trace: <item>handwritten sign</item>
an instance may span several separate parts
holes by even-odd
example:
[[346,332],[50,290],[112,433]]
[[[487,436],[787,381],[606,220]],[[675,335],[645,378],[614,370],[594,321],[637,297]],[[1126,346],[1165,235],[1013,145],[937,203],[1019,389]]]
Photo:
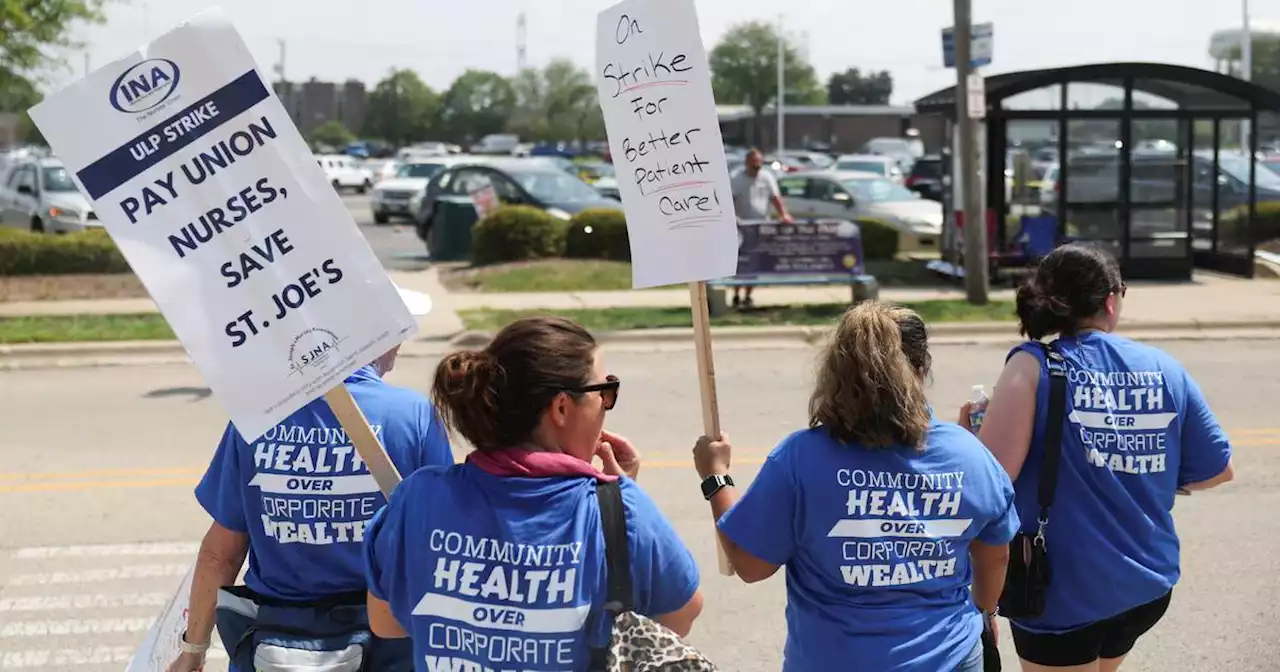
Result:
[[597,32],[597,85],[630,238],[634,288],[640,288],[732,277],[737,267],[737,230],[726,160],[712,90],[707,57],[702,44],[693,0],[626,0],[599,13]]
[[180,643],[182,635],[186,630],[189,601],[194,570],[194,565],[187,573],[176,591],[149,630],[143,643],[130,662],[126,672],[163,672],[180,656]]
[[102,68],[31,109],[31,116],[79,186],[241,433],[250,441],[416,332],[417,324],[277,97],[264,82],[246,44],[220,11],[203,13],[133,53]]

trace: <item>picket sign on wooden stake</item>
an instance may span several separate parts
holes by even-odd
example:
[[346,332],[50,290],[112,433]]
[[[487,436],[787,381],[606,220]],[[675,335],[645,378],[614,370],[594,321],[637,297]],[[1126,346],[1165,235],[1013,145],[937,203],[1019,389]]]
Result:
[[[694,341],[699,377],[704,435],[720,440],[706,280],[736,276],[741,241],[719,120],[694,0],[623,0],[597,14],[596,83],[611,154],[619,176],[619,195],[625,211],[634,289],[689,284]],[[735,573],[715,531],[719,571],[726,576]]]
[[[717,440],[722,439],[719,420],[713,354],[711,339],[709,316],[708,295],[706,282],[694,282],[689,285],[694,328],[694,337],[702,411],[704,435]],[[735,572],[721,542],[718,530],[715,531],[718,566],[722,575],[733,576]]]
[[384,496],[389,498],[402,479],[401,475],[389,457],[367,420],[344,384],[339,384],[324,394],[324,398],[341,424]]

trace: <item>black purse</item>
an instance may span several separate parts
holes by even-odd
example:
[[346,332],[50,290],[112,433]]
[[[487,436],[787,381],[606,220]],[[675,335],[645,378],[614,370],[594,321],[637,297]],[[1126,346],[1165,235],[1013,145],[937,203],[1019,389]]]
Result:
[[1049,520],[1049,511],[1054,501],[1059,472],[1066,405],[1066,362],[1050,345],[1039,343],[1046,357],[1050,381],[1047,416],[1044,434],[1045,459],[1041,469],[1038,496],[1039,512],[1035,534],[1019,532],[1010,543],[1010,554],[1005,583],[999,603],[1000,614],[1010,619],[1033,618],[1044,613],[1047,589],[1053,577],[1048,557],[1045,533]]

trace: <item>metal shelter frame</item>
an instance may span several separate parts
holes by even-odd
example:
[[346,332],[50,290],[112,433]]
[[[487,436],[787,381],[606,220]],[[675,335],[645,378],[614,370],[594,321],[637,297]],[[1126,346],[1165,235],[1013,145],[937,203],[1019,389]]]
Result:
[[[1005,250],[1011,243],[1010,209],[1005,182],[1008,124],[1029,119],[1056,124],[1058,171],[1057,195],[1049,212],[1056,217],[1056,241],[1091,240],[1112,246],[1127,278],[1188,279],[1195,266],[1251,277],[1258,230],[1258,161],[1248,161],[1248,179],[1230,189],[1215,185],[1224,180],[1222,162],[1232,150],[1223,151],[1224,124],[1247,122],[1250,129],[1257,129],[1259,112],[1280,111],[1280,93],[1225,74],[1170,64],[1123,62],[1007,73],[986,77],[985,146],[986,203],[995,250]],[[1074,163],[1081,160],[1072,147],[1072,131],[1087,121],[1114,122],[1119,127],[1114,156],[1117,181],[1102,198],[1096,180],[1088,186]],[[1134,121],[1167,120],[1177,125],[1176,149],[1167,151],[1161,164],[1169,174],[1152,183],[1134,177],[1135,156],[1146,173],[1152,155],[1134,147]],[[1071,86],[1105,84],[1124,92],[1122,104],[1083,109],[1070,107]],[[944,115],[955,129],[955,86],[922,97],[915,103],[918,113]],[[1044,89],[1058,95],[1058,102],[1043,109],[1015,109],[1007,103],[1017,95]],[[1197,134],[1204,136],[1212,124],[1212,152],[1195,149]],[[1134,93],[1160,98],[1166,107],[1135,104]],[[1258,132],[1248,132],[1249,156],[1258,156]],[[1089,221],[1106,221],[1113,235],[1097,234],[1103,227],[1079,226]],[[1197,182],[1207,175],[1215,176],[1210,187]],[[1267,191],[1266,198],[1280,200],[1280,191]],[[1134,227],[1134,214],[1141,216],[1140,227]],[[1073,173],[1081,184],[1072,191]],[[1154,227],[1152,220],[1174,220]]]

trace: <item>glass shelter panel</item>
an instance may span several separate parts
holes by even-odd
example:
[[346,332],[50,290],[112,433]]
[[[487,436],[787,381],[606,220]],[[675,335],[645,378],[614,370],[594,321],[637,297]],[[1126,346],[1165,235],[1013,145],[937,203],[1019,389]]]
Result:
[[1191,123],[1193,150],[1190,157],[1191,171],[1191,220],[1192,246],[1194,251],[1207,253],[1213,250],[1214,203],[1213,199],[1216,186],[1214,163],[1214,128],[1215,124],[1213,120],[1195,119]]
[[1125,97],[1123,82],[1103,80],[1096,82],[1072,82],[1067,84],[1067,110],[1110,110],[1119,111],[1123,109]]
[[1122,157],[1121,121],[1117,119],[1077,119],[1067,121],[1068,158],[1065,164],[1065,183],[1062,190],[1065,206],[1067,238],[1105,243],[1118,257],[1122,251],[1120,241],[1123,234],[1120,217],[1120,165]]
[[1035,89],[1010,96],[1002,101],[1002,109],[1009,110],[1057,111],[1062,109],[1062,84],[1056,84]]

